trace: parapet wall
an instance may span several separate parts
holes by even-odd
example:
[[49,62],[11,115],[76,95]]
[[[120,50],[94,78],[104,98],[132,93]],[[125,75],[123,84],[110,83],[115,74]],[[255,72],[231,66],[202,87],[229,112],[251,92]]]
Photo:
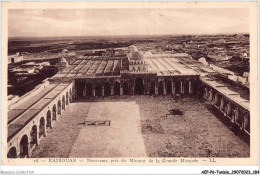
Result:
[[31,91],[20,97],[17,100],[13,101],[15,100],[8,101],[8,108],[9,110],[16,107],[19,104],[25,101],[29,98],[30,98],[32,94],[37,93],[42,90],[50,84],[51,83],[47,80],[49,79],[46,79],[42,81],[44,82],[38,85]]

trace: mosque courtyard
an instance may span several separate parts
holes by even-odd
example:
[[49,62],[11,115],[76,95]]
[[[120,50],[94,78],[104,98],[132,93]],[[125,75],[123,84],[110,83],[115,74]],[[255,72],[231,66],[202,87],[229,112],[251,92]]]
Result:
[[33,151],[31,157],[56,157],[54,158],[81,157],[94,157],[98,158],[103,157],[250,157],[250,146],[230,129],[225,122],[221,121],[218,113],[214,109],[214,107],[204,100],[194,97],[175,99],[170,96],[111,96],[106,98],[96,98],[85,100],[79,100],[69,105],[52,129],[48,131],[47,136],[42,139],[40,144]]

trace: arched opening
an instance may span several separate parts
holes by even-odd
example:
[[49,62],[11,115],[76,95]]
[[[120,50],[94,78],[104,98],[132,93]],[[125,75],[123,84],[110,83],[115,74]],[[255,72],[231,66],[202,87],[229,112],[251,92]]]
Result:
[[67,106],[69,101],[68,92],[66,92],[66,93],[66,104]]
[[7,154],[7,158],[17,158],[17,152],[16,147],[11,147],[13,148],[10,148]]
[[167,81],[166,84],[166,93],[168,94],[172,94],[172,82],[171,81]]
[[43,137],[45,133],[45,120],[43,116],[40,120],[39,131],[39,138]]
[[84,83],[76,81],[75,85],[77,93],[77,96],[78,98],[82,98],[84,93]]
[[95,95],[98,96],[102,96],[102,87],[100,83],[96,83],[95,86]]
[[120,83],[118,82],[114,82],[114,95],[120,95]]
[[30,145],[33,146],[36,144],[37,144],[37,127],[38,126],[34,125],[33,126],[30,133],[31,138]]
[[65,110],[65,96],[63,94],[62,101],[62,110]]
[[126,82],[124,82],[123,85],[123,95],[129,95],[129,84]]
[[135,80],[135,94],[138,95],[143,95],[144,93],[144,86],[143,79],[139,77],[138,76]]
[[70,96],[69,94],[69,100],[71,104],[72,102],[72,90],[70,88],[70,94],[69,92]]
[[12,64],[15,63],[15,62],[14,58],[11,58],[11,62]]
[[189,94],[189,81],[185,81],[184,84],[184,94]]
[[176,94],[180,94],[182,92],[180,91],[181,89],[180,90],[181,83],[182,82],[178,81],[177,80],[175,88],[175,92]]
[[155,93],[155,82],[152,82],[150,86],[149,94],[152,95],[156,94]]
[[20,157],[23,158],[25,157],[29,157],[29,150],[28,143],[29,145],[28,140],[28,136],[26,135],[24,135],[21,140],[20,143]]
[[53,121],[57,119],[56,116],[56,105],[54,103],[52,110],[53,117],[52,118]]
[[244,117],[244,129],[250,133],[250,117],[248,113],[246,113]]
[[111,87],[109,82],[106,82],[104,86],[104,95],[106,96],[110,96],[111,94]]
[[46,127],[47,129],[52,128],[51,123],[51,112],[52,111],[48,110],[47,115],[47,123]]
[[59,99],[58,104],[58,115],[61,115],[61,101]]
[[164,95],[164,91],[163,84],[165,82],[161,81],[158,83],[158,95]]
[[92,96],[92,85],[90,83],[86,83],[85,87],[86,85],[86,96]]

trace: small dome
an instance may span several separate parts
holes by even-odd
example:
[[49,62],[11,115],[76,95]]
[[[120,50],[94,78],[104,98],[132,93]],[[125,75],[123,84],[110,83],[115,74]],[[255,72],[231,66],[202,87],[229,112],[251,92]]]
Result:
[[63,56],[61,59],[61,62],[67,62],[67,61]]
[[63,53],[68,53],[68,50],[66,49],[64,49],[60,52]]
[[133,45],[131,45],[130,47],[129,45],[129,49],[131,52],[135,52],[138,51],[137,47]]
[[147,51],[146,53],[145,51],[145,56],[152,56],[153,54],[151,52]]
[[145,58],[145,57],[142,52],[138,51],[136,51],[132,54],[132,58],[130,59],[135,60],[144,60]]

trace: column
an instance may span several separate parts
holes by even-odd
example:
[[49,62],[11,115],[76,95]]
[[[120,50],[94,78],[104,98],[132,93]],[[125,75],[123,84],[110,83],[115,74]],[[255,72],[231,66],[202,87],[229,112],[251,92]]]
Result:
[[104,95],[104,85],[102,85],[102,95],[104,98],[105,93]]
[[193,82],[189,81],[189,94],[192,94],[193,92],[192,83]]
[[172,94],[175,94],[175,85],[173,81],[171,82],[172,86]]
[[120,96],[123,95],[123,84],[120,84]]
[[134,86],[132,86],[131,89],[131,95],[135,95],[134,88]]
[[183,83],[184,82],[180,81],[180,90],[181,92],[179,93],[184,94],[184,90]]
[[111,84],[111,96],[115,95],[114,94],[114,86],[115,85]]
[[85,82],[85,87],[83,91],[83,96],[86,97],[86,84]]
[[212,95],[212,89],[210,89],[210,96],[209,100],[212,101],[212,97],[213,93]]
[[230,116],[231,110],[231,106],[230,102],[228,102],[227,107],[227,116]]
[[223,111],[224,105],[224,97],[221,98],[220,110]]
[[93,85],[92,88],[92,96],[95,96],[95,85]]
[[215,97],[215,103],[219,108],[218,103],[218,94],[216,92]]
[[155,83],[155,95],[158,95],[158,83]]
[[166,95],[166,92],[165,81],[163,81],[163,94]]

